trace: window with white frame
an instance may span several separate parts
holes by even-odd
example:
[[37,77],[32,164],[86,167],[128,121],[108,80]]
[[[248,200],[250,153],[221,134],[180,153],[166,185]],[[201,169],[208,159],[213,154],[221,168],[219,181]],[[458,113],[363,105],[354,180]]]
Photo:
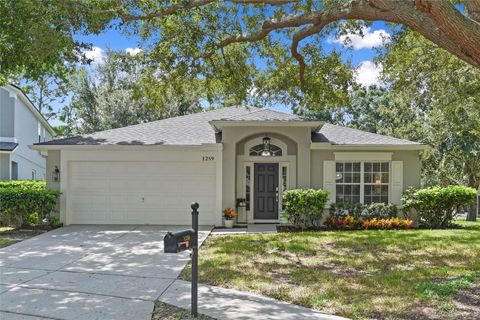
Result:
[[367,204],[379,202],[388,203],[389,199],[390,167],[390,162],[377,162],[355,161],[353,162],[336,162],[336,203],[363,203]]
[[378,202],[388,203],[389,199],[388,197],[389,193],[389,167],[390,167],[388,162],[364,162],[364,203],[367,204]]
[[360,203],[361,172],[361,162],[336,162],[336,203]]
[[41,127],[42,127],[40,122],[37,122],[38,128],[38,141],[40,144],[41,140]]

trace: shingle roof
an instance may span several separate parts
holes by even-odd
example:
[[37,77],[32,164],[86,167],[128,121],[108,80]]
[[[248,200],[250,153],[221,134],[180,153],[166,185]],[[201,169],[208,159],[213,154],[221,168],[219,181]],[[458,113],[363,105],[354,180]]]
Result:
[[[102,131],[87,135],[48,141],[36,145],[197,145],[220,142],[221,139],[210,124],[211,121],[272,121],[301,122],[306,120],[296,115],[261,108],[240,106],[236,106],[182,116],[114,129]],[[333,144],[348,145],[410,145],[418,143],[329,124],[325,124],[312,135],[312,142],[329,142]]]
[[410,145],[420,145],[420,143],[410,141],[382,135],[368,132],[346,127],[325,123],[312,137],[312,142],[328,142],[337,145]]
[[13,151],[18,145],[18,143],[10,142],[0,142],[0,151]]
[[61,139],[53,140],[47,142],[39,143],[39,145],[148,145],[199,145],[207,143],[217,143],[217,138],[215,132],[209,121],[229,118],[242,115],[261,110],[261,109],[253,107],[235,106],[234,107],[222,108],[210,111],[181,116],[140,124],[110,130],[102,131],[87,135]]

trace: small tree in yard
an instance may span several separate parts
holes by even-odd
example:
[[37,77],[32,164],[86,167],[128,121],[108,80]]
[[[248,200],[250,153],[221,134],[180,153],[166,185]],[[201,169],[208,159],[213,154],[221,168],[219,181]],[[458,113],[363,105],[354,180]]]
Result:
[[475,189],[462,186],[454,186],[440,187],[436,186],[417,190],[412,188],[408,189],[404,194],[402,198],[402,202],[404,210],[416,209],[420,225],[429,228],[442,228],[450,226],[459,208],[470,205],[475,199],[476,193]]
[[318,226],[323,216],[324,208],[328,198],[329,193],[323,190],[305,189],[297,189],[293,190],[289,190],[283,193],[283,202],[289,222],[296,226],[303,229]]

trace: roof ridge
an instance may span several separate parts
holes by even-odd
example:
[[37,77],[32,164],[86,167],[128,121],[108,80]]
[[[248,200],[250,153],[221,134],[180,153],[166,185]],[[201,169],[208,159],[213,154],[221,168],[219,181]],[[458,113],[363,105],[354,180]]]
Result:
[[234,120],[237,118],[241,118],[247,116],[245,115],[250,115],[261,112],[270,112],[275,113],[279,115],[293,117],[299,119],[306,120],[306,118],[299,116],[295,114],[289,113],[268,108],[269,107],[252,107],[248,106],[247,108],[254,108],[259,109],[241,115],[237,115],[223,119],[220,120],[226,120],[226,121],[230,120]]
[[[266,110],[269,110],[265,108],[253,107],[245,107],[248,108],[255,108],[259,110],[257,110],[251,111],[246,114],[251,114]],[[231,117],[226,118],[223,120],[227,120],[234,119],[240,117],[245,116],[245,114],[243,115],[238,115]]]

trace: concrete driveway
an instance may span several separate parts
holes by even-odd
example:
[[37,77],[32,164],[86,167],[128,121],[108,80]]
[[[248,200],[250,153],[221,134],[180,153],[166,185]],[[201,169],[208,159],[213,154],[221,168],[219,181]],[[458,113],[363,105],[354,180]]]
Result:
[[[189,251],[178,254],[163,254],[163,238],[167,231],[184,229],[187,227],[157,226],[82,226],[78,225],[61,228],[4,248],[0,250],[0,319],[123,319],[150,319],[154,302],[174,281],[189,260]],[[200,227],[200,241],[204,240],[210,232],[211,227]]]

